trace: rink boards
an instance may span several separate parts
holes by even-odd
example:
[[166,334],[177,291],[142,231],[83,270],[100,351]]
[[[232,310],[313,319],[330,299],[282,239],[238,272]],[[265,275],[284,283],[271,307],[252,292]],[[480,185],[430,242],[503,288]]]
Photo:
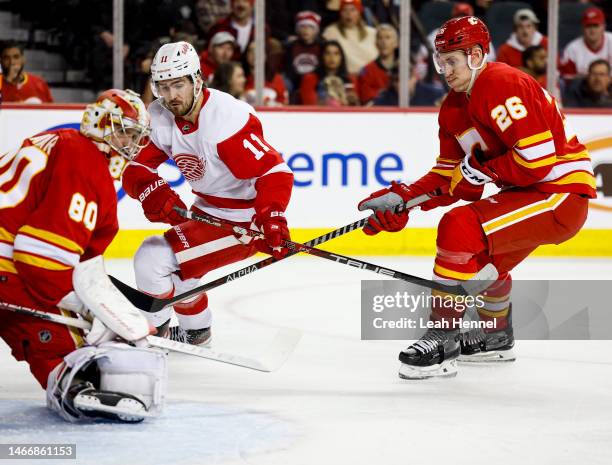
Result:
[[[437,128],[437,112],[433,110],[399,111],[395,110],[323,111],[315,109],[259,111],[267,141],[281,152],[295,175],[295,187],[287,214],[294,238],[299,241],[306,240],[365,216],[356,209],[357,202],[373,191],[381,188],[393,180],[414,181],[428,171],[438,153]],[[612,256],[612,112],[573,112],[568,115],[568,123],[590,150],[597,178],[598,198],[592,201],[587,223],[579,235],[561,246],[542,247],[536,252],[543,255],[588,256]],[[410,254],[429,255],[434,253],[436,226],[444,210],[412,214],[409,228],[401,233],[370,238],[356,231],[330,243],[330,248],[344,254],[392,255]],[[26,137],[54,127],[78,127],[83,106],[6,107],[0,110],[0,153],[12,149]],[[150,223],[145,219],[137,202],[127,197],[118,184],[120,233],[107,252],[108,257],[127,257],[132,255],[143,238],[163,230],[163,225]],[[172,163],[161,166],[160,172],[189,204],[194,197],[184,178]]]

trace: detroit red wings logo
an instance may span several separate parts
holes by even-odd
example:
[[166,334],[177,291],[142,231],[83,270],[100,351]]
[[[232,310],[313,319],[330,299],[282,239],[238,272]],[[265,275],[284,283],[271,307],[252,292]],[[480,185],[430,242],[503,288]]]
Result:
[[203,178],[205,171],[205,162],[197,156],[189,154],[176,154],[173,158],[176,164],[187,181],[197,181]]

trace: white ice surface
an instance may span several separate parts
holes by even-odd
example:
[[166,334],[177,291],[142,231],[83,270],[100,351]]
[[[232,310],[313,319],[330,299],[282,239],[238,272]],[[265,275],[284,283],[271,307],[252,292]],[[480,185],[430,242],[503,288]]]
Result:
[[[397,353],[406,345],[401,341],[360,341],[360,279],[373,279],[373,274],[311,258],[294,258],[213,290],[209,296],[214,313],[214,348],[248,353],[266,345],[280,326],[303,329],[304,337],[284,368],[269,375],[176,354],[170,360],[168,407],[164,418],[139,425],[90,425],[85,427],[66,424],[43,410],[43,394],[23,363],[14,362],[5,344],[0,341],[0,442],[77,442],[78,459],[70,464],[200,464],[221,463],[261,465],[404,464],[602,464],[612,464],[612,341],[518,341],[516,363],[493,367],[461,366],[457,378],[408,382],[397,378]],[[612,279],[612,260],[563,260],[530,258],[513,272],[514,279]],[[430,258],[371,258],[375,262],[425,277],[431,274]],[[119,260],[107,263],[108,272],[133,284],[131,262]],[[60,465],[62,461],[31,461]]]

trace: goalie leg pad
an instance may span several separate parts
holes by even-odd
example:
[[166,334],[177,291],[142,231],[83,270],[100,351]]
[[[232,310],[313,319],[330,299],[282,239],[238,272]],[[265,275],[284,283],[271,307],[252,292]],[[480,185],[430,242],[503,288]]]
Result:
[[[47,406],[68,421],[74,422],[90,418],[108,418],[115,410],[115,418],[124,421],[134,421],[134,417],[140,412],[142,417],[160,414],[163,408],[167,381],[166,353],[157,349],[145,348],[136,348],[123,343],[107,342],[97,347],[91,346],[84,347],[71,353],[50,373],[47,386]],[[101,402],[100,410],[96,410],[95,399]],[[123,404],[119,405],[120,399],[127,399]],[[129,419],[121,418],[122,414]]]

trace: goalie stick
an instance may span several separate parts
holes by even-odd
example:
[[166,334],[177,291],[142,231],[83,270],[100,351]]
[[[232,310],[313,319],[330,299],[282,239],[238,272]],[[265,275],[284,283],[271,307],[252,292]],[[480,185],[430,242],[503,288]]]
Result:
[[[472,278],[459,284],[450,286],[438,281],[430,280],[373,264],[365,261],[315,248],[288,240],[283,240],[282,245],[294,253],[302,252],[339,263],[387,276],[447,293],[459,295],[477,295],[488,287],[497,279],[498,275],[494,265],[488,264],[484,267]],[[186,218],[202,222],[237,234],[244,235],[260,240],[265,240],[264,233],[235,225],[223,220],[177,207],[173,207],[175,211]]]
[[[240,278],[294,255],[296,251],[280,259],[270,257],[240,269],[171,298],[161,299],[150,296],[126,284],[114,277],[110,276],[112,282],[131,302],[136,307],[146,312],[155,313],[166,307],[182,301],[199,294],[206,292],[222,285]],[[364,227],[370,217],[366,217],[306,242],[305,246],[314,247],[335,238]],[[407,209],[413,208],[429,200],[433,197],[442,194],[439,190],[417,197],[395,207],[395,213],[399,213]]]
[[[290,329],[283,329],[278,331],[276,337],[259,358],[251,358],[232,353],[215,351],[209,348],[200,347],[150,335],[145,338],[151,346],[163,349],[182,353],[219,362],[238,366],[264,372],[274,371],[281,367],[293,351],[301,337],[301,331]],[[91,328],[91,323],[86,320],[47,312],[4,302],[0,302],[0,308],[14,312],[39,318],[56,323],[87,330]]]

